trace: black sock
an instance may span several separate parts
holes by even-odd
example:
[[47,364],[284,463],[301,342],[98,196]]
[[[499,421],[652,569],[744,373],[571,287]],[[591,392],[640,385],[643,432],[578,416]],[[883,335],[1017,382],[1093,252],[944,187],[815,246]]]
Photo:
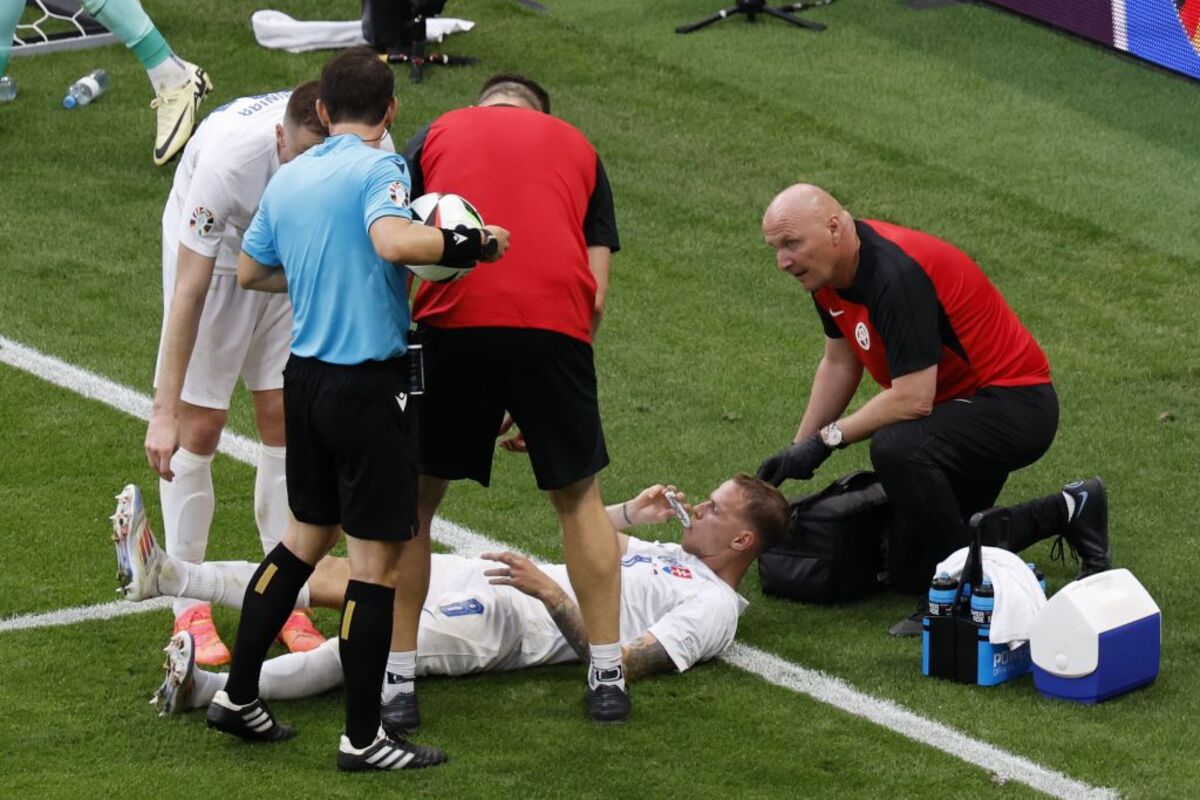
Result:
[[364,748],[374,740],[381,725],[381,690],[392,633],[394,590],[385,586],[350,580],[346,590],[340,631],[339,650],[344,679],[346,708],[346,734],[354,748]]
[[1011,552],[1018,552],[1039,541],[1064,532],[1068,522],[1066,503],[1061,492],[1056,493],[1032,500],[1010,507],[1011,517],[1008,533],[1008,545]]
[[257,699],[262,664],[268,650],[288,616],[293,610],[298,593],[315,569],[297,557],[281,543],[266,556],[247,585],[228,679],[225,690],[231,702],[241,705]]

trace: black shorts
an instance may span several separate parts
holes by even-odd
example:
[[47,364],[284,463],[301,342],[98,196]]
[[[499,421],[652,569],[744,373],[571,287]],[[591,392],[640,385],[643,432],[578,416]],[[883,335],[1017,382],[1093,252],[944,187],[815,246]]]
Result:
[[298,521],[316,525],[340,525],[348,535],[361,539],[393,541],[408,540],[417,534],[417,479],[420,471],[417,453],[415,401],[407,395],[406,361],[402,359],[345,366],[291,355],[284,372],[284,405],[287,443],[286,474],[289,505]]
[[426,385],[421,401],[420,453],[423,473],[450,480],[468,478],[488,486],[497,434],[505,412],[510,412],[525,437],[538,487],[543,490],[558,489],[597,473],[609,463],[599,413],[592,348],[589,344],[553,331],[512,328],[476,328],[442,329],[423,326],[420,333],[424,350]]

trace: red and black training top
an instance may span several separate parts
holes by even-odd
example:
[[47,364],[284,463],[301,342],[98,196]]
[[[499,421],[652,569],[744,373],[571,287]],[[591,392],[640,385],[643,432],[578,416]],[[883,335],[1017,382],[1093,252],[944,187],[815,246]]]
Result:
[[967,397],[988,386],[1026,386],[1050,383],[1049,363],[1041,348],[981,269],[963,252],[934,236],[888,223],[871,220],[854,221],[861,242],[858,267],[852,285],[846,289],[822,288],[812,294],[828,337],[848,339],[865,368],[882,387],[889,388],[893,378],[938,365],[935,404],[957,397]]
[[497,263],[480,263],[465,279],[450,283],[422,283],[414,297],[413,319],[441,328],[486,327],[531,328],[558,332],[589,343],[596,284],[587,259],[587,246],[604,246],[615,252],[620,248],[610,187],[601,160],[584,135],[568,123],[542,112],[507,106],[468,107],[446,113],[414,137],[405,150],[413,175],[413,197],[428,192],[456,193],[475,205],[486,223],[503,226],[511,232],[510,247]]

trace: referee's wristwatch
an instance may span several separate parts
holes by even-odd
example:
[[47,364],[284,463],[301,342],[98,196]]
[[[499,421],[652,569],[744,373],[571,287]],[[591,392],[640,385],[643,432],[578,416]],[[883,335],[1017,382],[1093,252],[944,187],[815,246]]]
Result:
[[824,444],[831,449],[838,449],[844,446],[843,441],[843,434],[836,421],[820,429],[820,437]]
[[480,228],[481,238],[481,258],[487,260],[495,257],[498,251],[499,243],[493,233],[485,228]]

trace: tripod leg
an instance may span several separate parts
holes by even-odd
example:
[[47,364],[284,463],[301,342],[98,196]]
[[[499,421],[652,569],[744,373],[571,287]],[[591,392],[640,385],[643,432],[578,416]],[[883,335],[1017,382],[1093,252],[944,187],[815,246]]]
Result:
[[827,28],[824,24],[801,19],[776,8],[764,7],[761,12],[806,29],[816,31],[823,31]]
[[738,6],[733,6],[723,9],[697,22],[676,27],[676,33],[683,34],[689,33],[698,30],[735,14],[745,12]]

